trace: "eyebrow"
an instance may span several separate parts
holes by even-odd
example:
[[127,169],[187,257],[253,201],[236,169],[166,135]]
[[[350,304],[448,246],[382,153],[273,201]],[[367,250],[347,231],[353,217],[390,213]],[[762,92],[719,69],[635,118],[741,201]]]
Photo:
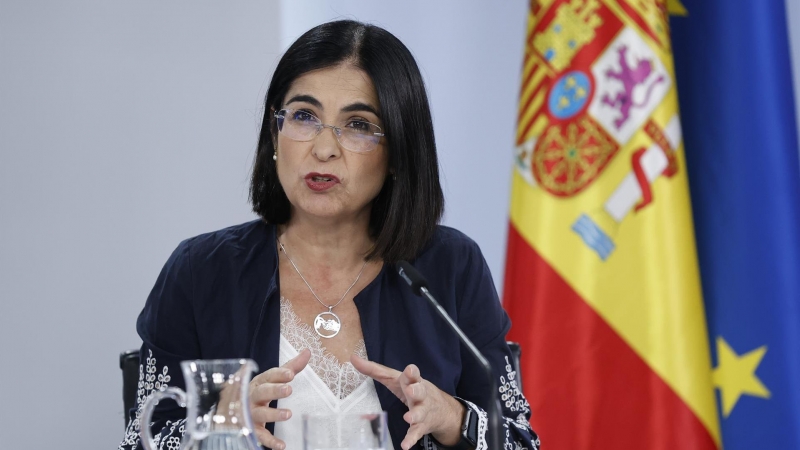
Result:
[[285,104],[289,104],[293,102],[305,102],[310,104],[321,109],[323,109],[322,105],[317,99],[312,96],[308,95],[304,95],[300,94],[302,95],[297,95],[288,100]]
[[341,111],[344,112],[349,112],[364,111],[369,112],[380,118],[380,114],[371,106],[367,104],[358,102],[344,107]]
[[[351,112],[364,111],[369,112],[380,118],[379,114],[374,107],[368,104],[360,102],[358,102],[348,105],[341,109],[342,112]],[[287,105],[294,102],[306,102],[320,109],[324,109],[320,101],[309,95],[301,94],[291,97],[285,104]]]

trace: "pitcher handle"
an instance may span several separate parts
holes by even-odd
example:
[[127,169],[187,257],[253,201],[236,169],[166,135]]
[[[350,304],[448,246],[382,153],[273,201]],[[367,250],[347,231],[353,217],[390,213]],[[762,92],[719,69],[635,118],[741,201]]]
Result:
[[153,438],[150,426],[152,415],[157,404],[164,398],[169,398],[177,402],[180,407],[186,407],[186,393],[178,387],[169,387],[163,390],[154,391],[146,400],[144,404],[143,411],[140,421],[140,434],[141,442],[146,450],[156,450],[156,444]]

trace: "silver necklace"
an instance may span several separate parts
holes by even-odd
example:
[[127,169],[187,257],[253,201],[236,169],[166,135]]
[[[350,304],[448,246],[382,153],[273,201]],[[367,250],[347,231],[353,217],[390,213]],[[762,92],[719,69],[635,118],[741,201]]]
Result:
[[326,305],[318,296],[299,270],[297,266],[288,254],[283,244],[278,240],[279,247],[285,255],[295,270],[317,301],[328,310],[321,313],[316,316],[314,322],[314,328],[318,335],[324,338],[332,338],[338,334],[341,328],[341,319],[331,310],[341,303],[360,278],[368,261],[365,261],[355,280],[345,292],[337,303],[333,305]]

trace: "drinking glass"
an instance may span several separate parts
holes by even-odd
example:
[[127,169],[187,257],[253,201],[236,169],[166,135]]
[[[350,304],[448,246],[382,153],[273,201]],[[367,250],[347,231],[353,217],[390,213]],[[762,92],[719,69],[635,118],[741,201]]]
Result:
[[304,450],[390,450],[389,437],[387,423],[386,412],[367,414],[331,414],[323,415],[303,414],[303,434]]

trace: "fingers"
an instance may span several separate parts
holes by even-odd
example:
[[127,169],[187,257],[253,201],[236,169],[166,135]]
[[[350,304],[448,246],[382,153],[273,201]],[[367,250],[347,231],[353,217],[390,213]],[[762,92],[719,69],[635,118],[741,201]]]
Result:
[[285,443],[281,440],[277,438],[263,425],[268,422],[274,422],[287,420],[291,415],[291,411],[284,409],[279,409],[266,407],[257,407],[251,409],[251,416],[255,425],[254,430],[260,444],[271,449],[281,450],[285,449]]
[[292,388],[288,383],[294,379],[295,375],[304,369],[310,360],[311,354],[310,350],[305,349],[297,356],[280,367],[272,368],[254,377],[250,384],[251,416],[255,424],[260,424],[255,427],[256,435],[260,443],[269,448],[279,450],[285,449],[285,443],[271,434],[262,424],[288,420],[292,415],[291,411],[287,409],[271,408],[267,405],[272,401],[288,397],[292,392]]
[[300,354],[291,360],[287,362],[281,367],[285,369],[292,371],[292,376],[294,376],[305,368],[309,361],[311,356],[311,352],[309,349],[305,349],[300,352]]
[[421,375],[419,370],[417,366],[413,364],[409,364],[402,373],[408,378],[409,382],[417,382],[422,381]]
[[284,383],[292,381],[295,375],[304,369],[310,359],[311,353],[309,349],[304,349],[300,354],[280,367],[275,367],[261,373],[254,377],[251,381],[251,386],[269,382],[274,383]]
[[250,396],[251,403],[258,405],[267,404],[274,400],[277,400],[288,397],[292,392],[292,388],[289,384],[281,383],[264,383],[254,387],[251,387]]
[[403,389],[403,393],[408,401],[407,404],[410,406],[415,404],[421,402],[426,399],[427,395],[427,387],[425,383],[421,382],[417,382],[406,385]]
[[374,362],[366,360],[355,355],[351,355],[351,362],[356,369],[363,374],[367,375],[387,388],[406,405],[407,401],[398,380],[401,372]]
[[262,427],[256,427],[255,432],[258,439],[260,443],[264,446],[268,448],[277,450],[281,450],[285,449],[285,444],[282,440],[278,439],[272,435],[269,431]]
[[396,370],[374,362],[366,360],[354,354],[351,357],[351,362],[356,369],[361,373],[370,377],[379,382],[391,390],[396,395],[400,396],[400,387],[398,383],[398,378],[401,373]]
[[413,383],[406,388],[409,410],[402,417],[410,426],[404,439],[401,444],[402,449],[409,449],[419,441],[425,435],[431,432],[432,426],[429,415],[431,405],[424,403],[421,399],[416,401],[413,397],[419,395],[422,385],[421,383]]
[[[410,426],[405,437],[401,443],[401,447],[406,450],[412,448],[425,434],[434,434],[437,438],[444,437],[449,440],[452,433],[460,430],[460,418],[458,423],[452,423],[448,420],[455,416],[454,411],[448,404],[452,402],[458,403],[458,407],[464,407],[450,396],[444,394],[434,385],[422,378],[419,369],[414,364],[407,366],[398,378],[398,382],[401,386],[409,411],[404,414],[403,418]],[[463,413],[458,416],[463,418]]]
[[293,380],[295,373],[290,369],[282,367],[275,367],[259,374],[252,379],[250,384],[251,388],[266,383],[287,383]]
[[284,398],[291,394],[291,387],[287,384],[293,380],[296,374],[303,370],[308,363],[311,355],[309,350],[305,349],[297,356],[280,367],[275,367],[259,374],[250,382],[250,399],[253,404],[263,404],[268,403],[273,400]]
[[251,415],[253,423],[260,424],[279,422],[288,420],[292,416],[292,412],[287,409],[273,408],[266,406],[259,407],[251,408]]
[[420,406],[410,408],[403,416],[404,421],[405,421],[410,425],[416,425],[423,424],[427,423],[428,415],[428,408]]
[[421,384],[422,380],[419,370],[415,364],[409,364],[398,378],[400,388],[406,400],[405,403],[410,407],[424,398],[424,388]]
[[401,443],[401,449],[407,450],[413,447],[424,435],[429,433],[426,427],[422,424],[413,424],[409,429],[405,437]]
[[356,369],[361,373],[370,377],[380,382],[397,379],[400,374],[400,372],[396,370],[372,361],[366,360],[354,354],[351,357],[351,362]]

